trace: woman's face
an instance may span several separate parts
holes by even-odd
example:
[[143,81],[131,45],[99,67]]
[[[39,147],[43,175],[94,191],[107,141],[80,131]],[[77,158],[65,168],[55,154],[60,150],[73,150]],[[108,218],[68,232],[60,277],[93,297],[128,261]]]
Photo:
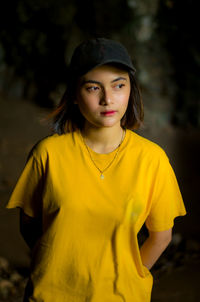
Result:
[[90,71],[80,78],[77,91],[77,95],[75,103],[77,103],[81,112],[85,119],[85,125],[92,127],[107,127],[120,126],[120,122],[126,111],[128,104],[131,89],[129,76],[128,72],[113,66],[109,65],[103,65],[95,68]]

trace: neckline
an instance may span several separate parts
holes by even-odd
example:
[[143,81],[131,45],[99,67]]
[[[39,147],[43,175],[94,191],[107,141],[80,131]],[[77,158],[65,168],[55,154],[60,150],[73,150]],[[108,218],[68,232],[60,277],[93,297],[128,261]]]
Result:
[[[107,158],[113,156],[116,151],[116,150],[118,147],[116,148],[112,151],[108,153],[100,153],[96,152],[88,146],[87,147],[92,155],[93,157],[101,159]],[[125,134],[123,139],[121,143],[119,153],[121,153],[125,146],[128,139],[129,133],[128,129],[125,129]],[[80,129],[77,133],[78,140],[80,145],[81,145],[81,149],[85,151],[84,152],[88,153],[85,144],[84,146],[83,138],[81,136]]]

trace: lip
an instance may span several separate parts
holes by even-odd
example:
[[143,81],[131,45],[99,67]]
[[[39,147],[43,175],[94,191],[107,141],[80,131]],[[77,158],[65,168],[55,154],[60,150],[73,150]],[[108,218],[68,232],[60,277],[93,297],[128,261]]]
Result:
[[106,116],[111,116],[115,114],[117,112],[114,110],[111,110],[107,111],[101,112],[101,115]]

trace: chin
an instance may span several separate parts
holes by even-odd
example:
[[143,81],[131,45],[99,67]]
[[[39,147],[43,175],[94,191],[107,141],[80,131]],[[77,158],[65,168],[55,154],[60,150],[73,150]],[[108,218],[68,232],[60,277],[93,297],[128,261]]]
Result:
[[104,123],[100,126],[103,127],[105,127],[110,128],[115,126],[119,124],[118,122],[116,123]]
[[99,119],[91,121],[90,119],[89,124],[90,124],[98,128],[102,128],[100,127],[104,128],[104,127],[108,128],[116,126],[118,123],[119,125],[121,120],[115,119],[108,118],[110,119],[98,120]]

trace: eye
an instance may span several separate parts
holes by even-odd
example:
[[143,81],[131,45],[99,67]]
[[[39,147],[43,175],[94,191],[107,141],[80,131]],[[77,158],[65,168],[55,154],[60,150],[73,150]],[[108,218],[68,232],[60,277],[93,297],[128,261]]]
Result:
[[115,87],[119,89],[120,89],[126,85],[122,83],[118,84],[115,86]]
[[86,87],[86,90],[90,92],[96,91],[100,88],[97,86],[88,86],[90,87]]

